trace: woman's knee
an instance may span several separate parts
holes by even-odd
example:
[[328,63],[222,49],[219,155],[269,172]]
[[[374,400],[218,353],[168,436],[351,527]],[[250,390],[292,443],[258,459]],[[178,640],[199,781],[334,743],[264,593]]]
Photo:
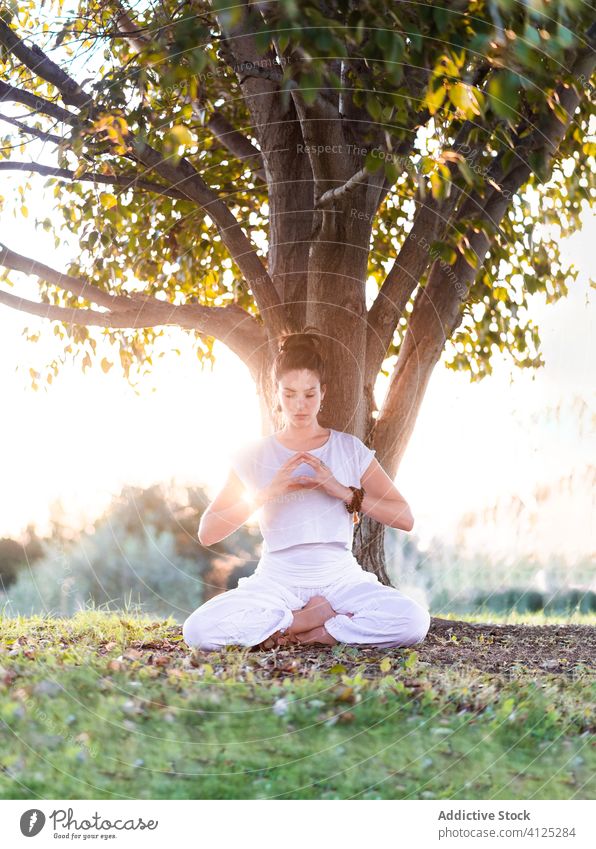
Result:
[[413,600],[409,599],[409,603],[405,615],[407,619],[407,630],[409,637],[408,645],[413,645],[424,640],[429,630],[431,622],[430,612]]
[[198,648],[204,650],[215,650],[220,647],[214,640],[214,636],[210,628],[208,619],[199,608],[190,615],[184,622],[182,628],[183,638],[188,646],[192,648]]
[[237,589],[233,589],[211,599],[196,610],[184,622],[182,628],[184,641],[191,647],[206,650],[218,650],[227,645],[249,646],[256,645],[282,627],[286,627],[291,623],[293,616],[292,611],[273,601],[264,603]]
[[412,599],[400,593],[391,593],[389,597],[385,597],[383,607],[385,615],[390,621],[391,636],[395,638],[395,645],[404,646],[413,645],[424,640],[429,630],[431,618],[429,612]]

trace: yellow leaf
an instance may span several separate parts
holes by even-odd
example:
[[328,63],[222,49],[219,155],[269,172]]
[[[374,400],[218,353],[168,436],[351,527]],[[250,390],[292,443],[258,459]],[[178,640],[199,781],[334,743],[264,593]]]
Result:
[[481,96],[473,87],[464,83],[458,83],[449,89],[449,98],[455,107],[462,111],[466,117],[470,117],[481,114],[480,102]]
[[432,196],[437,200],[442,199],[448,195],[450,187],[449,183],[443,179],[437,172],[430,174],[431,190]]
[[432,77],[428,89],[425,96],[425,103],[431,115],[435,114],[444,102],[447,92],[445,87],[442,82],[438,83],[434,77]]
[[379,665],[380,671],[384,673],[387,673],[391,668],[391,661],[389,657],[384,657],[381,661]]
[[100,195],[100,201],[102,206],[106,209],[112,208],[113,206],[117,205],[117,199],[114,194],[109,193],[105,192]]
[[175,125],[170,131],[169,135],[173,138],[175,143],[179,145],[192,145],[195,141],[191,132],[184,125]]
[[111,369],[113,365],[108,359],[104,357],[101,361],[101,367],[103,372],[106,373]]

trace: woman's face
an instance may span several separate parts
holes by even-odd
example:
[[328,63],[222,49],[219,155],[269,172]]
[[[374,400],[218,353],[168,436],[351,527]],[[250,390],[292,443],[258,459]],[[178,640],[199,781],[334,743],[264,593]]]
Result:
[[287,423],[299,427],[307,426],[313,424],[316,420],[324,394],[317,374],[307,369],[288,371],[280,379],[278,383],[278,398]]

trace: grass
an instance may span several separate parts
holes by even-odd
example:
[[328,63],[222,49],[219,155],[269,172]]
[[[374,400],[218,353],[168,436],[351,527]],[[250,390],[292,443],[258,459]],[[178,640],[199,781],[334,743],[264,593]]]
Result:
[[596,625],[596,614],[580,612],[576,610],[563,614],[536,612],[519,612],[514,610],[504,614],[498,614],[486,607],[476,607],[473,613],[467,612],[463,614],[437,611],[434,616],[457,621],[462,618],[471,623],[485,623],[494,622],[502,625],[507,624],[533,625],[533,626],[562,624],[567,625],[575,624],[592,626]]
[[[556,673],[511,661],[497,671],[486,671],[486,657],[497,647],[485,633],[479,634],[478,665],[458,653],[476,637],[447,638],[436,635],[414,649],[364,650],[342,645],[329,649],[258,652],[232,647],[221,652],[193,653],[182,642],[180,625],[171,619],[157,622],[148,617],[86,609],[70,619],[42,617],[0,619],[0,799],[220,798],[343,799],[588,799],[594,797],[594,674],[584,661],[562,659]],[[533,625],[554,624],[552,618],[522,617]],[[582,616],[577,625],[594,625],[594,617]]]

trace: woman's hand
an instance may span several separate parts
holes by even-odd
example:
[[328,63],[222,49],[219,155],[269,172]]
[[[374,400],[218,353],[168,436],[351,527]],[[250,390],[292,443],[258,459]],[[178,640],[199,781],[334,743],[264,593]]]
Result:
[[303,462],[305,462],[305,452],[299,452],[283,464],[269,484],[256,492],[254,498],[255,503],[260,507],[266,502],[274,500],[282,497],[289,492],[293,492],[305,487],[299,482],[302,476],[291,476],[295,469]]
[[313,475],[302,475],[296,476],[293,480],[302,487],[312,489],[322,489],[327,495],[345,500],[352,497],[352,492],[348,487],[341,484],[336,480],[328,466],[322,460],[307,452],[301,452],[301,462],[305,462],[311,466],[316,474]]

